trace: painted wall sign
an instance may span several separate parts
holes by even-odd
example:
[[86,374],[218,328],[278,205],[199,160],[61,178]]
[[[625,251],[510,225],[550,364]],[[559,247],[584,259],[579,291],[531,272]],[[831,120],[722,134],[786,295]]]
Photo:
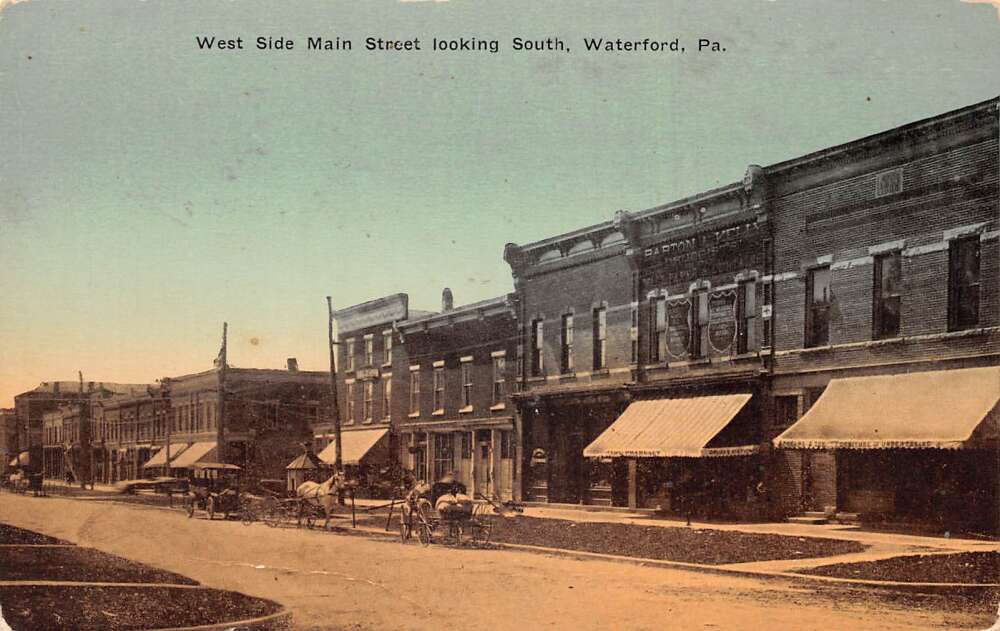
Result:
[[700,233],[684,238],[653,245],[644,250],[644,280],[647,285],[657,287],[667,287],[687,282],[695,278],[703,278],[737,270],[760,268],[763,264],[763,254],[761,246],[762,231],[756,217],[730,226]]
[[710,293],[708,297],[709,321],[708,327],[709,341],[713,349],[719,353],[724,353],[730,350],[735,340],[736,334],[736,311],[737,293],[733,290]]
[[404,293],[378,299],[352,308],[339,311],[335,313],[335,322],[339,334],[403,320],[408,317],[408,299]]

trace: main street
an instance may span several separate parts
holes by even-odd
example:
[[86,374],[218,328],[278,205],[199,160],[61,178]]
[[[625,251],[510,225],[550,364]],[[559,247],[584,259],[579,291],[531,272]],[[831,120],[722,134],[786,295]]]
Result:
[[293,611],[298,629],[555,628],[590,629],[896,629],[987,628],[992,622],[989,612],[968,612],[934,603],[915,604],[913,597],[893,598],[867,591],[818,590],[808,584],[725,576],[593,560],[580,560],[505,550],[457,549],[434,545],[430,547],[323,532],[187,518],[181,511],[80,499],[23,497],[0,493],[0,521],[48,534],[192,577],[204,584],[277,600]]

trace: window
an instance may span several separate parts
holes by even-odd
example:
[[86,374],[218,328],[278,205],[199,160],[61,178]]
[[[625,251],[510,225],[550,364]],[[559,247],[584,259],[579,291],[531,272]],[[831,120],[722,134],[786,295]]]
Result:
[[502,430],[500,433],[500,459],[512,459],[514,454],[513,443],[513,432],[508,430]]
[[593,370],[599,370],[606,368],[607,319],[607,309],[603,307],[594,309],[592,322],[593,332]]
[[454,469],[453,446],[453,438],[451,433],[440,433],[438,434],[432,434],[433,438],[434,460],[434,479],[439,480],[447,474],[452,473]]
[[980,244],[979,235],[957,240],[951,242],[949,254],[949,330],[960,330],[976,326],[979,321],[980,281]]
[[506,360],[505,356],[496,356],[492,358],[493,368],[493,380],[492,403],[494,405],[503,404],[505,395],[505,382]]
[[762,288],[763,296],[763,310],[762,317],[764,318],[763,329],[762,327],[763,334],[762,338],[763,346],[768,347],[772,347],[772,328],[771,324],[772,318],[772,283],[764,283]]
[[445,379],[444,366],[435,366],[433,374],[433,408],[435,412],[443,411],[444,407],[444,401]]
[[471,361],[466,361],[461,364],[462,394],[462,408],[472,408],[473,404],[472,396],[473,386],[473,382],[472,369],[473,365]]
[[420,411],[420,374],[418,370],[414,370],[410,372],[410,402],[409,406],[410,414],[418,415]]
[[544,322],[539,319],[533,321],[531,325],[531,376],[541,376],[544,370],[543,361],[544,329],[543,330]]
[[389,421],[391,417],[392,384],[390,375],[382,378],[382,417],[385,421]]
[[658,297],[653,299],[650,305],[650,359],[651,363],[659,362],[662,356],[661,352],[665,345],[667,324],[666,311],[666,302],[664,297]]
[[460,432],[460,457],[463,459],[471,459],[472,455],[472,436],[471,432]]
[[382,358],[383,365],[391,364],[392,358],[392,354],[393,336],[391,332],[383,333],[383,360]]
[[901,269],[901,257],[899,252],[893,252],[875,257],[874,262],[873,313],[873,339],[880,339],[898,337],[900,330],[900,316],[901,300],[900,291]]
[[798,408],[799,396],[774,396],[775,410],[774,429],[779,431],[789,428],[798,418]]
[[355,382],[347,383],[346,397],[347,401],[347,423],[353,423],[355,420]]
[[355,368],[355,341],[352,337],[345,340],[346,356],[346,371],[353,371]]
[[702,289],[695,292],[692,297],[692,320],[690,344],[691,345],[689,351],[691,358],[696,359],[704,356],[703,333],[707,332],[709,317],[709,303],[707,290]]
[[364,338],[364,361],[366,366],[370,366],[374,365],[374,341],[373,336],[369,335]]
[[363,385],[363,419],[365,423],[370,422],[373,418],[373,405],[374,385],[374,381],[365,381]]
[[561,319],[561,337],[562,341],[561,348],[561,373],[568,373],[573,371],[573,314],[564,314]]
[[831,274],[829,267],[810,269],[807,275],[806,298],[806,312],[805,347],[812,347],[821,346],[829,344],[829,311],[832,300],[830,284]]
[[413,460],[414,468],[413,472],[416,479],[425,481],[427,480],[426,453],[427,441],[426,434],[419,433],[415,435],[413,450]]
[[737,354],[743,354],[756,350],[755,328],[756,306],[756,283],[752,281],[747,281],[739,284],[739,289],[737,297]]
[[631,326],[630,330],[631,352],[631,363],[635,364],[638,360],[638,308],[636,304],[633,304],[631,308]]

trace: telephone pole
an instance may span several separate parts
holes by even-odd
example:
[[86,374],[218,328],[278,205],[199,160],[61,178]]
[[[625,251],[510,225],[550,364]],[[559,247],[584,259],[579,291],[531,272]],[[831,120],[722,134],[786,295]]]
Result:
[[330,363],[331,414],[334,427],[335,447],[335,460],[334,465],[337,473],[342,473],[342,455],[341,424],[338,401],[336,378],[336,365],[335,350],[337,343],[334,339],[333,325],[334,321],[331,296],[327,296],[328,312],[328,340]]
[[227,359],[227,331],[228,325],[225,321],[223,325],[222,346],[217,360],[218,380],[217,413],[216,417],[217,431],[217,457],[219,462],[226,463],[225,423],[226,383]]

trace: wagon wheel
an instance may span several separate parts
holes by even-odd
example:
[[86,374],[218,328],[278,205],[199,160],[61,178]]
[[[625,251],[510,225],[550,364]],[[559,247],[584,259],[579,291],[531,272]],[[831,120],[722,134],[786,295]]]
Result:
[[421,520],[421,524],[417,525],[418,539],[422,545],[427,546],[433,542],[432,533],[432,527],[427,521]]
[[270,497],[263,509],[264,522],[270,527],[277,527],[281,520],[281,508],[277,501],[273,498]]
[[316,519],[316,515],[314,511],[309,506],[305,512],[304,517],[307,528],[311,529],[314,527]]
[[474,544],[479,545],[484,545],[489,543],[492,528],[492,524],[486,523],[477,523],[479,522],[471,524],[471,537]]
[[215,502],[213,497],[209,496],[206,501],[206,509],[208,513],[208,517],[210,520],[214,519],[215,509]]

